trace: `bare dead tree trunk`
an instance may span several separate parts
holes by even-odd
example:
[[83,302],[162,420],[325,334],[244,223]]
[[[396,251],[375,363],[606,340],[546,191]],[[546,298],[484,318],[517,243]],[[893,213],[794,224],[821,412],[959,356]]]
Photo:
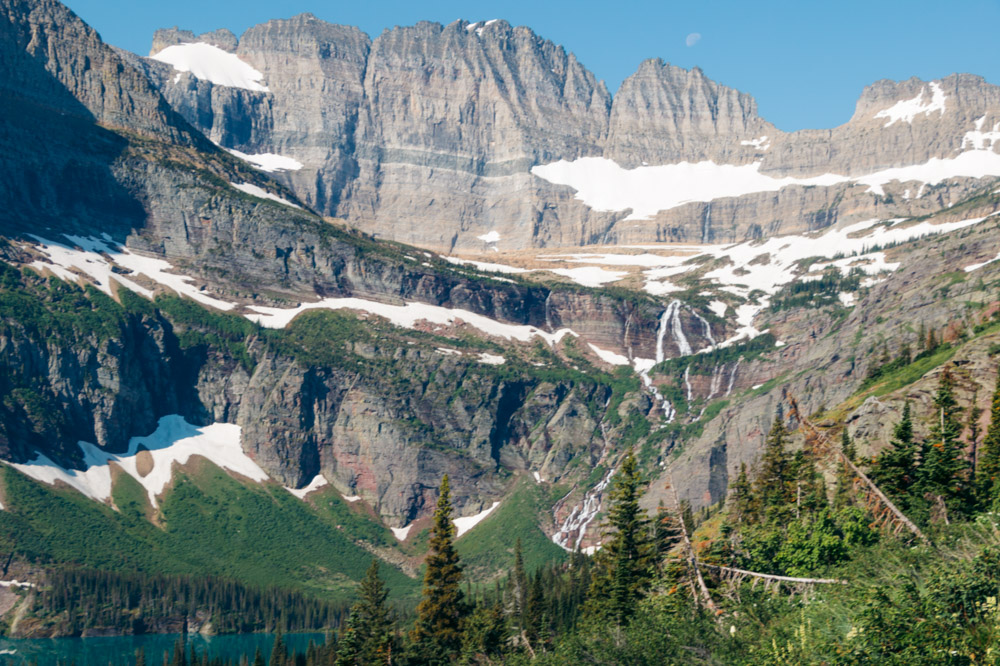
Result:
[[672,472],[668,473],[669,484],[674,502],[674,506],[680,527],[687,556],[688,563],[693,577],[697,580],[703,602],[712,612],[717,614],[718,610],[714,603],[699,569],[697,558],[689,537],[688,529],[685,523],[683,515],[672,476]]

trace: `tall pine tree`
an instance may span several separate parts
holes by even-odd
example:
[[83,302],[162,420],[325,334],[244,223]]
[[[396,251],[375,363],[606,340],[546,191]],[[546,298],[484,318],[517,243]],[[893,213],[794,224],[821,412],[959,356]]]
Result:
[[359,659],[365,664],[387,664],[396,650],[392,613],[387,603],[389,592],[384,582],[378,575],[378,560],[374,558],[359,586],[360,598],[351,610],[358,646]]
[[462,641],[462,619],[465,614],[466,606],[461,588],[462,570],[454,544],[455,529],[451,521],[450,485],[447,474],[442,479],[439,496],[433,522],[430,551],[425,560],[426,566],[422,598],[417,610],[416,624],[410,636],[412,644],[414,664],[447,664],[453,662],[459,653]]
[[591,610],[621,625],[627,624],[650,583],[655,569],[655,550],[648,518],[639,505],[643,483],[633,451],[629,449],[623,459],[610,493],[607,526],[611,528],[610,538],[601,549],[591,591]]
[[972,508],[972,496],[969,480],[970,467],[964,456],[963,443],[959,440],[962,430],[961,411],[954,393],[955,381],[950,369],[946,366],[941,373],[934,401],[935,410],[929,437],[922,447],[922,458],[918,473],[918,488],[925,494],[944,504],[949,514],[964,514]]
[[869,475],[882,491],[904,511],[912,505],[914,498],[911,494],[917,479],[917,462],[918,449],[914,434],[910,401],[904,404],[902,419],[895,425],[890,446],[879,454],[872,462]]
[[780,411],[775,418],[768,436],[760,463],[760,470],[754,486],[754,493],[761,506],[765,518],[785,521],[793,515],[795,495],[789,483],[791,462],[789,455],[785,448],[789,436]]

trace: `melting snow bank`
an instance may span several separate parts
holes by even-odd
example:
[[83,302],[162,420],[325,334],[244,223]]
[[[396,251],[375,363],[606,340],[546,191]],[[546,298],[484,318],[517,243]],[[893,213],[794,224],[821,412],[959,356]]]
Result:
[[301,210],[301,207],[263,189],[258,186],[248,183],[229,183],[232,187],[252,196],[273,201]]
[[569,186],[577,191],[576,197],[595,211],[614,212],[632,211],[626,220],[651,219],[656,213],[693,202],[708,202],[718,199],[763,192],[774,192],[790,186],[831,186],[843,183],[865,184],[874,194],[884,194],[882,186],[896,180],[901,182],[918,181],[931,186],[952,177],[980,178],[1000,175],[1000,154],[991,150],[975,149],[964,152],[953,158],[933,158],[924,164],[888,169],[857,177],[830,173],[808,178],[787,177],[777,178],[760,173],[761,162],[745,165],[727,165],[706,161],[695,163],[684,162],[657,166],[642,166],[627,170],[608,158],[586,157],[571,161],[564,160],[531,168],[531,173],[553,184]]
[[325,486],[328,485],[328,481],[321,475],[317,475],[307,486],[297,489],[285,487],[286,490],[300,499],[304,499],[308,494]]
[[499,506],[500,502],[496,501],[487,509],[473,516],[456,518],[452,521],[456,528],[456,538],[460,537],[474,527],[484,519]]
[[327,309],[334,310],[347,309],[364,311],[388,319],[393,325],[413,329],[419,321],[448,326],[463,322],[487,334],[506,339],[525,342],[538,336],[550,344],[558,343],[565,335],[577,335],[568,328],[560,329],[552,334],[528,325],[507,324],[463,309],[454,309],[415,302],[410,302],[403,305],[393,305],[356,298],[329,298],[313,303],[303,304],[295,308],[287,309],[258,306],[249,307],[258,314],[248,314],[248,318],[268,328],[284,328],[297,314],[312,309]]
[[99,289],[112,296],[111,280],[115,280],[127,288],[148,298],[153,298],[153,292],[141,286],[113,269],[113,265],[123,267],[135,275],[143,274],[148,278],[198,302],[222,310],[233,309],[233,304],[210,297],[190,283],[193,278],[166,272],[173,269],[171,264],[164,260],[138,255],[112,241],[110,237],[105,235],[104,239],[71,235],[65,235],[70,244],[51,241],[32,235],[39,244],[37,248],[53,263],[33,262],[30,266],[38,270],[47,269],[59,277],[70,282],[76,282],[78,276],[74,270],[91,277]]
[[964,267],[964,272],[972,272],[989,264],[1000,260],[1000,253],[997,256],[984,262],[980,263],[974,264]]
[[568,269],[562,268],[554,269],[550,268],[544,270],[569,278],[574,282],[583,286],[592,287],[600,287],[608,283],[617,281],[625,277],[628,273],[624,271],[610,271],[598,266],[588,266],[586,267],[572,268]]
[[933,112],[938,111],[943,115],[945,111],[947,98],[937,82],[930,82],[931,99],[924,103],[924,96],[927,89],[923,87],[917,97],[909,100],[899,101],[891,107],[875,114],[874,118],[888,118],[884,127],[888,127],[900,121],[912,124],[917,115],[929,116]]
[[588,526],[594,519],[600,511],[602,494],[608,486],[615,471],[611,469],[601,481],[592,489],[585,494],[582,504],[575,506],[569,516],[564,520],[559,529],[552,537],[553,542],[568,551],[572,552],[579,548]]
[[629,365],[630,363],[627,357],[608,350],[605,350],[589,343],[587,344],[595,354],[603,361],[612,365]]
[[392,533],[397,540],[401,542],[405,541],[411,528],[413,524],[411,523],[401,528],[389,528]]
[[481,363],[489,365],[503,365],[505,362],[505,358],[500,355],[489,354],[489,353],[479,353],[478,360]]
[[78,442],[87,469],[79,470],[62,468],[40,452],[34,461],[22,464],[6,463],[30,477],[49,484],[60,481],[97,501],[108,501],[111,496],[111,463],[115,463],[125,472],[137,480],[146,490],[153,506],[157,506],[157,495],[161,494],[172,478],[174,464],[184,465],[192,455],[200,455],[220,467],[258,482],[267,480],[268,476],[240,447],[240,426],[218,423],[203,427],[192,426],[177,414],[160,418],[157,429],[150,436],[130,438],[127,452],[122,454],[109,453],[88,442]]
[[186,43],[167,47],[150,58],[169,64],[178,72],[189,72],[196,78],[209,81],[215,84],[260,92],[269,92],[268,88],[260,83],[264,75],[242,60],[238,56],[213,45],[202,43]]
[[37,586],[34,583],[28,582],[23,582],[15,579],[8,581],[0,581],[0,587],[7,587],[32,588]]
[[289,171],[296,171],[302,169],[304,165],[300,162],[292,158],[279,155],[272,153],[248,154],[242,152],[234,149],[222,148],[226,151],[244,161],[249,163],[258,169],[270,173]]

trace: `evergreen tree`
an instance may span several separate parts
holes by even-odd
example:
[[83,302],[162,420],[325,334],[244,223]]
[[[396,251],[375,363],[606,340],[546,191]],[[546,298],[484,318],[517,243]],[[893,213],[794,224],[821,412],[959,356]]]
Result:
[[487,605],[479,604],[467,620],[463,635],[462,656],[461,663],[470,664],[483,664],[498,663],[502,656],[508,631],[504,618],[504,609],[498,604]]
[[537,651],[538,639],[541,634],[544,617],[544,605],[545,599],[541,571],[536,571],[525,603],[524,622],[525,635]]
[[253,666],[266,666],[263,656],[259,647],[255,651],[254,659],[253,662]]
[[675,518],[668,512],[661,501],[660,501],[654,523],[654,534],[653,536],[656,555],[660,562],[667,554],[680,540],[680,530]]
[[392,614],[387,602],[389,592],[385,584],[378,575],[378,560],[374,558],[359,586],[361,599],[352,607],[351,616],[354,621],[359,657],[364,664],[384,664],[389,662],[395,647]]
[[792,506],[795,498],[792,490],[789,486],[790,458],[785,450],[788,434],[782,419],[776,416],[767,439],[760,464],[760,472],[755,483],[754,494],[758,499],[765,517],[786,520],[792,513]]
[[962,429],[960,421],[961,410],[954,395],[955,380],[952,374],[946,366],[941,373],[938,387],[934,400],[935,412],[929,438],[923,445],[918,487],[924,493],[943,502],[949,513],[966,513],[971,507],[972,496],[968,478],[969,466],[964,457],[963,446],[959,439]]
[[518,635],[524,628],[524,616],[527,597],[528,592],[527,588],[528,582],[523,561],[521,537],[518,537],[515,546],[515,565],[514,572],[511,582],[512,587],[511,612],[514,618]]
[[642,489],[641,475],[633,452],[630,448],[623,459],[609,495],[609,506],[607,523],[611,536],[600,551],[598,565],[591,588],[591,610],[621,625],[627,624],[638,602],[646,592],[653,576],[655,551],[648,519],[638,504]]
[[422,599],[417,609],[418,618],[411,634],[415,662],[426,664],[444,664],[452,662],[461,648],[461,621],[465,614],[465,605],[461,586],[462,570],[453,543],[455,530],[451,520],[450,485],[446,474],[442,481],[433,523],[429,554],[426,559],[426,567]]
[[271,653],[268,662],[269,666],[285,666],[288,659],[288,652],[281,629],[280,624],[275,633],[275,638]]
[[143,647],[139,647],[136,652],[136,666],[146,666],[146,662],[145,651]]
[[364,663],[360,659],[360,648],[356,626],[356,619],[353,613],[348,618],[346,626],[341,633],[337,648],[334,666],[358,666]]
[[981,504],[988,508],[996,506],[1000,497],[1000,373],[998,377],[991,405],[990,422],[983,441],[979,458],[977,475],[979,495]]
[[904,404],[902,419],[895,425],[890,446],[879,454],[872,462],[869,475],[882,491],[904,511],[913,504],[914,499],[912,495],[918,474],[917,461],[917,444],[914,438],[913,426],[910,401]]

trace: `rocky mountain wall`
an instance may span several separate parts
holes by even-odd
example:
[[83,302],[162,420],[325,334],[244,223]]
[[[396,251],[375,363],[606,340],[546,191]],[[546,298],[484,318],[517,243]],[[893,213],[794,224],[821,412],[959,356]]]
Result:
[[[741,240],[781,232],[797,232],[843,220],[909,216],[940,210],[943,204],[905,176],[891,194],[856,185],[789,186],[774,192],[722,195],[661,210],[645,220],[630,220],[628,210],[610,210],[576,200],[574,187],[555,184],[531,172],[535,166],[600,156],[626,169],[687,163],[750,166],[772,178],[807,178],[829,174],[852,177],[954,157],[969,149],[996,150],[995,124],[1000,121],[1000,89],[975,76],[960,73],[937,81],[880,81],[864,90],[851,121],[835,129],[782,132],[759,116],[752,96],[714,82],[698,69],[686,70],[655,59],[644,61],[612,97],[600,81],[563,48],[504,21],[428,23],[388,30],[371,41],[355,28],[327,24],[309,14],[252,27],[234,46],[228,34],[197,36],[174,29],[156,32],[151,56],[170,45],[202,41],[233,52],[262,73],[268,92],[214,85],[150,59],[147,66],[172,106],[219,144],[250,154],[273,153],[296,159],[304,166],[274,175],[318,211],[380,236],[444,252],[669,241]],[[944,184],[966,195],[975,185],[961,180]],[[687,189],[689,185],[668,179],[647,187]]]

